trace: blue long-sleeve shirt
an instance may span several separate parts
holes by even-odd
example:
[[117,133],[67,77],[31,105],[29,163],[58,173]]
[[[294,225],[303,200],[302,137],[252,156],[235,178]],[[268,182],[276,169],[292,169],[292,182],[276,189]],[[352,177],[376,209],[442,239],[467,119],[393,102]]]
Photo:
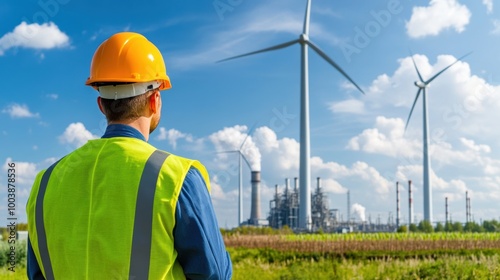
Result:
[[[201,175],[195,168],[191,168],[186,175],[176,207],[176,221],[174,229],[174,247],[178,254],[178,260],[183,269],[187,279],[231,279],[232,273],[232,264],[221,236],[209,194],[205,183]],[[140,139],[145,141],[144,137],[138,130],[126,125],[114,124],[108,126],[105,133],[102,138],[121,137],[131,137]],[[28,239],[28,248],[27,269],[28,279],[44,279],[41,270],[34,254],[32,246]]]

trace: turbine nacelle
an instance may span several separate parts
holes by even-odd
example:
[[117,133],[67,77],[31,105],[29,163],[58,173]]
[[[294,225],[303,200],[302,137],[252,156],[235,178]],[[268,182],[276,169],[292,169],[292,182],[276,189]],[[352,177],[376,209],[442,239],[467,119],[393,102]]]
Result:
[[299,40],[300,43],[305,43],[309,42],[309,36],[306,34],[304,33],[300,35]]
[[421,81],[416,81],[415,80],[414,85],[421,89],[426,88],[428,85],[425,83]]

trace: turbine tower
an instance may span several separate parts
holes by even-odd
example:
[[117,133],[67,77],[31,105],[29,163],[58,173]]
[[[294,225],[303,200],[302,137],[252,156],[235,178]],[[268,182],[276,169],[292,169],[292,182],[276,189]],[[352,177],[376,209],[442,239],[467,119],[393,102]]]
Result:
[[309,116],[309,91],[308,60],[308,47],[311,47],[314,51],[331,65],[353,84],[358,90],[364,93],[362,89],[329,57],[317,46],[309,39],[309,35],[311,0],[307,0],[307,4],[303,28],[303,32],[297,39],[267,48],[244,54],[217,61],[220,62],[260,53],[282,49],[298,43],[301,47],[301,75],[300,118],[300,163],[299,178],[300,182],[299,186],[300,190],[299,228],[309,230],[311,229],[312,220],[311,213],[311,188],[310,181],[311,177],[310,166],[310,139]]
[[243,197],[242,192],[243,194],[242,179],[242,159],[243,159],[250,169],[252,171],[251,165],[250,164],[246,158],[242,151],[243,147],[246,142],[248,138],[252,133],[253,129],[254,129],[256,124],[254,124],[254,125],[249,131],[249,132],[243,141],[238,150],[234,150],[221,152],[222,153],[238,153],[239,167],[239,191],[238,196],[239,194],[238,209],[238,226],[242,225],[243,219]]
[[423,114],[423,188],[424,192],[423,196],[424,204],[424,219],[432,224],[433,220],[432,215],[432,187],[430,181],[430,158],[428,153],[429,141],[429,127],[427,103],[427,88],[432,81],[456,63],[470,54],[468,53],[443,69],[426,81],[424,81],[419,71],[413,56],[412,54],[412,60],[419,79],[420,80],[413,83],[418,87],[418,90],[411,109],[406,123],[405,130],[406,131],[413,111],[420,95],[422,92]]

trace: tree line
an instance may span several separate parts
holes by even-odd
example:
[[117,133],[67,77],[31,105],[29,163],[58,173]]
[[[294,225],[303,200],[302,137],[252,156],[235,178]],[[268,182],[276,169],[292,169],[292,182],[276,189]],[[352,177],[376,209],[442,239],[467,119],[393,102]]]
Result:
[[464,224],[460,222],[450,222],[444,223],[438,222],[434,227],[430,222],[426,221],[422,221],[417,224],[412,224],[408,227],[407,225],[400,226],[397,231],[400,232],[423,232],[427,233],[436,232],[474,232],[478,233],[485,232],[500,232],[500,222],[496,220],[486,220],[481,223],[472,222],[468,222]]

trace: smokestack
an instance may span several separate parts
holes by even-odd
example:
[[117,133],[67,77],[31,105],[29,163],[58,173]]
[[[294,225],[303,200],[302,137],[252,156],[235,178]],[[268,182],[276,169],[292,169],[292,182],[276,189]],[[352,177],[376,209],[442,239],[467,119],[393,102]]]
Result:
[[471,206],[470,199],[471,199],[468,194],[468,191],[466,191],[466,223],[469,222],[473,222],[471,210]]
[[298,179],[296,176],[294,179],[294,191],[297,192],[298,190]]
[[465,192],[466,204],[466,223],[470,222],[469,221],[469,207],[468,202],[469,204],[468,195],[468,191]]
[[410,180],[408,181],[409,187],[409,221],[409,227],[413,222],[413,205],[412,188],[412,181]]
[[251,219],[252,223],[257,224],[260,217],[260,171],[253,171],[252,170],[251,175],[252,195],[251,214],[250,221]]
[[449,221],[448,220],[448,197],[445,197],[445,225],[448,224]]
[[350,223],[350,207],[351,209],[350,202],[350,192],[348,189],[347,196],[347,222]]
[[321,178],[319,177],[317,177],[317,190],[318,194],[321,188]]
[[473,215],[472,217],[472,212],[470,208],[471,208],[470,203],[470,196],[469,198],[469,222],[474,222]]
[[289,178],[286,178],[285,181],[285,195],[288,197],[289,192],[290,182]]
[[396,182],[396,186],[397,200],[397,205],[396,222],[396,227],[399,228],[400,226],[400,197],[399,182]]

